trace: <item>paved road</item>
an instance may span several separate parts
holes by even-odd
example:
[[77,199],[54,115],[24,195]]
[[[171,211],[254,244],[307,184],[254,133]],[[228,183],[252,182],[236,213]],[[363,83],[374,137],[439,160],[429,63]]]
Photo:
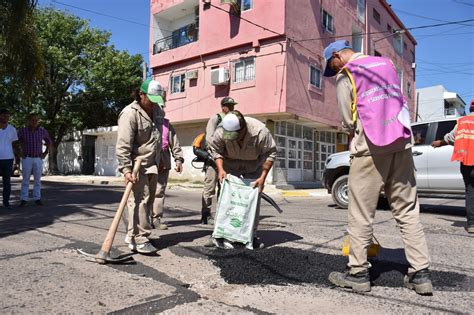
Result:
[[[167,200],[170,229],[153,235],[153,242],[160,250],[157,256],[134,255],[135,263],[127,265],[100,265],[89,262],[75,250],[81,248],[90,252],[98,252],[122,194],[123,188],[118,186],[78,184],[51,182],[44,184],[45,207],[30,206],[10,210],[0,209],[0,313],[95,313],[142,314],[162,312],[169,313],[232,313],[283,314],[327,312],[348,313],[439,313],[471,313],[474,308],[474,281],[473,238],[464,231],[463,201],[457,200],[423,199],[422,218],[433,262],[432,272],[436,293],[431,297],[422,297],[402,287],[403,273],[408,269],[400,236],[389,211],[379,210],[376,217],[375,234],[383,247],[381,255],[372,260],[371,276],[374,286],[369,294],[356,294],[333,288],[326,279],[331,270],[343,270],[346,259],[339,254],[345,230],[347,211],[336,208],[329,195],[321,193],[308,197],[282,197],[272,192],[285,212],[281,215],[267,205],[263,205],[259,235],[268,247],[257,251],[237,250],[227,251],[203,247],[211,232],[210,227],[199,225],[200,189],[176,187],[169,190]],[[129,253],[123,242],[124,229],[121,225],[112,250],[115,255]],[[15,178],[14,193],[18,195],[19,183]]]

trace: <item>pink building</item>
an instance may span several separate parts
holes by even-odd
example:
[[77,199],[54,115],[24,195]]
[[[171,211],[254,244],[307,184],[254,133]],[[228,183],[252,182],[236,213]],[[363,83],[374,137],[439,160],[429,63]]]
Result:
[[[154,77],[167,87],[166,115],[174,124],[184,146],[190,146],[195,135],[204,131],[208,118],[220,111],[220,100],[225,96],[231,95],[239,104],[235,107],[244,114],[261,119],[273,133],[278,146],[279,157],[270,180],[275,184],[294,184],[313,183],[320,180],[326,158],[330,153],[347,149],[347,137],[340,129],[340,117],[336,101],[334,79],[322,78],[324,63],[322,55],[323,48],[337,37],[349,40],[356,51],[388,57],[392,59],[399,73],[403,90],[413,111],[415,86],[413,69],[416,40],[407,32],[397,31],[405,27],[385,0],[350,0],[340,1],[318,0],[151,0],[150,64]],[[237,15],[229,14],[229,9]]]

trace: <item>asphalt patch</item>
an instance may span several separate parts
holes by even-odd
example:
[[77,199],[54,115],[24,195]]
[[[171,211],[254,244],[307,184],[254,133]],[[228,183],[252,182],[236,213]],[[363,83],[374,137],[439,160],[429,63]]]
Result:
[[[226,250],[214,248],[196,247],[174,247],[170,249],[175,255],[199,258],[209,258],[220,270],[220,275],[228,284],[261,285],[313,284],[324,287],[334,287],[328,280],[329,273],[333,271],[344,271],[347,263],[347,258],[340,255],[334,255],[307,250],[285,247],[274,247],[251,251],[247,250]],[[370,273],[371,281],[374,286],[394,287],[403,287],[403,278],[408,270],[408,265],[391,261],[372,259]],[[473,292],[474,278],[461,273],[431,270],[434,288],[439,291],[458,291]]]

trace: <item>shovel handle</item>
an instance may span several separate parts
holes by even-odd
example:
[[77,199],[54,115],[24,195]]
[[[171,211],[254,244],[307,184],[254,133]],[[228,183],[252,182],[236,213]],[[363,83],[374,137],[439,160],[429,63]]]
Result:
[[[123,211],[130,195],[133,184],[132,182],[128,182],[120,203],[113,220],[106,237],[103,243],[101,248],[101,252],[105,253],[108,255],[110,251]],[[142,162],[142,158],[137,158],[132,171],[132,175],[136,178]]]

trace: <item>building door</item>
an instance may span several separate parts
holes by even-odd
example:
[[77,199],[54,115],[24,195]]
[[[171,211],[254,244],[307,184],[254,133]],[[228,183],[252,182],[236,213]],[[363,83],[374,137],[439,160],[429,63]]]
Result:
[[287,137],[288,159],[288,181],[302,181],[303,179],[302,165],[303,151],[303,143],[302,139]]
[[90,175],[94,174],[95,154],[95,144],[96,136],[85,135],[84,137],[83,135],[82,148],[82,174],[86,175]]
[[317,155],[317,160],[318,158],[317,165],[317,180],[322,180],[322,175],[324,171],[325,166],[325,162],[328,156],[335,153],[336,147],[336,133],[332,132],[326,132],[322,131],[318,133],[318,139],[317,148],[318,146]]

